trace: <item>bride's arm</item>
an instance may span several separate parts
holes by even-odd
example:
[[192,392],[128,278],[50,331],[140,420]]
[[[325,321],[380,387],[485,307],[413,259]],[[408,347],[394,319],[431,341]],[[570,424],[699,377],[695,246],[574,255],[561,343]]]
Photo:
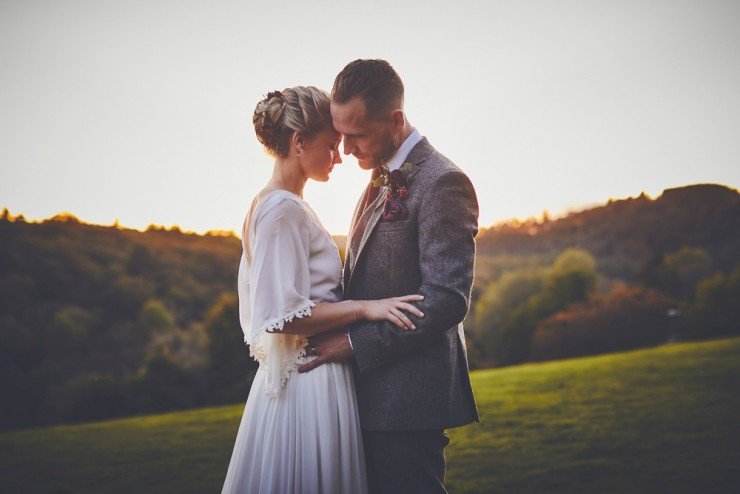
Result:
[[248,252],[244,252],[240,266],[240,300],[244,298],[244,306],[239,310],[243,328],[248,328],[245,340],[254,340],[263,331],[307,335],[312,335],[345,326],[355,321],[379,321],[386,320],[403,329],[413,329],[414,325],[402,311],[421,317],[422,313],[408,302],[422,300],[421,295],[410,295],[379,300],[342,301],[316,303],[310,299],[311,279],[309,266],[310,254],[308,220],[305,210],[293,200],[283,199],[255,218],[255,236],[247,245],[253,245],[248,273],[246,269]]
[[286,322],[280,332],[294,334],[311,335],[341,327],[362,319],[379,321],[387,320],[395,324],[402,329],[415,329],[414,323],[402,312],[406,311],[420,317],[425,315],[408,301],[421,301],[424,297],[420,295],[406,295],[406,296],[377,300],[346,300],[338,302],[323,302],[316,305],[309,316],[297,317],[290,322]]

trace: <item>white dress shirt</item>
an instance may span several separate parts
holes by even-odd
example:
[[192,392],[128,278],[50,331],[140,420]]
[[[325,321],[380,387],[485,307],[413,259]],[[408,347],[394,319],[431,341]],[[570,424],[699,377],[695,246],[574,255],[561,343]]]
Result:
[[422,138],[422,137],[416,128],[413,128],[413,130],[410,134],[396,151],[392,157],[387,161],[386,165],[389,171],[392,171],[401,167],[411,150]]

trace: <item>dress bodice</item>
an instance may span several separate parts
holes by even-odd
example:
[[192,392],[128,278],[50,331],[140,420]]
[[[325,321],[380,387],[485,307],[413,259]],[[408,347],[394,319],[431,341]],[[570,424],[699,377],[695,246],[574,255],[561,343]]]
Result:
[[338,302],[342,297],[342,267],[338,249],[332,238],[308,203],[288,190],[277,189],[255,199],[244,221],[242,232],[242,244],[243,248],[238,277],[240,322],[252,356],[265,366],[268,375],[266,389],[267,393],[276,395],[282,385],[304,356],[307,341],[305,336],[280,333],[286,322],[292,321],[294,317],[308,317],[318,302]]

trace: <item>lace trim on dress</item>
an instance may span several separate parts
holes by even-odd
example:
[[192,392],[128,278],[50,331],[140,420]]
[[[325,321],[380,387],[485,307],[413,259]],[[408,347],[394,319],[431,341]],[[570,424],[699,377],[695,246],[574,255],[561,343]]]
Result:
[[260,337],[269,332],[282,331],[286,322],[292,322],[295,317],[301,318],[311,316],[312,312],[311,308],[316,306],[315,302],[308,300],[304,305],[292,311],[287,312],[264,325],[252,339],[246,334],[244,340],[249,346],[249,353],[251,357],[265,367],[265,390],[268,395],[272,397],[276,397],[280,389],[285,383],[290,373],[299,367],[298,360],[306,356],[306,347],[308,344],[308,337],[299,335],[284,335],[295,337],[298,341],[299,349],[291,359],[282,359],[280,363],[279,377],[279,381],[277,386],[272,385],[267,372],[267,353],[262,345],[258,343]]

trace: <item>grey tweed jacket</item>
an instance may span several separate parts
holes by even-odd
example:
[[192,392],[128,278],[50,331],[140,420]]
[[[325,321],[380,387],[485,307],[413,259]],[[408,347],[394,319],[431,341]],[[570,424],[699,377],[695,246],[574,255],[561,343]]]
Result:
[[363,429],[375,431],[401,431],[443,429],[464,425],[479,420],[470,380],[462,322],[469,308],[473,279],[476,235],[478,231],[478,204],[475,191],[467,175],[423,138],[411,151],[405,161],[413,165],[409,175],[408,196],[403,200],[409,211],[407,220],[380,222],[385,200],[385,189],[363,212],[363,206],[371,186],[366,189],[355,210],[348,238],[343,275],[344,299],[377,299],[418,293],[425,296],[425,300],[413,303],[426,315],[422,318],[408,314],[416,330],[403,330],[388,321],[359,321],[349,327],[354,353],[353,363],[360,418]]

